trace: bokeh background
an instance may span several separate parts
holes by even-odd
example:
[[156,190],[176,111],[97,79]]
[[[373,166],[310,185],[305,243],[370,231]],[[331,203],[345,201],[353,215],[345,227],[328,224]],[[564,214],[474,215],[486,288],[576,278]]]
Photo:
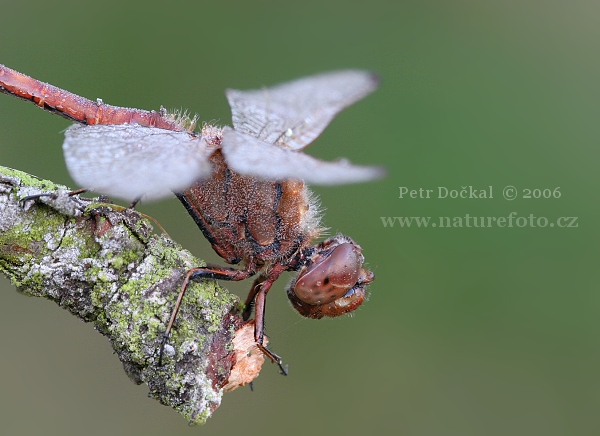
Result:
[[[2,0],[0,19],[0,63],[89,98],[101,97],[106,103],[147,109],[186,108],[199,113],[202,120],[230,123],[230,112],[223,93],[225,88],[255,88],[326,70],[353,68],[371,69],[382,76],[381,90],[341,114],[308,152],[323,159],[346,157],[357,163],[386,164],[390,174],[382,181],[362,185],[315,189],[326,209],[325,222],[333,232],[344,232],[359,242],[376,277],[369,301],[353,317],[316,321],[302,319],[288,306],[282,279],[268,297],[267,329],[274,349],[290,364],[290,377],[282,378],[273,365],[266,365],[252,391],[243,388],[225,396],[221,407],[204,427],[192,428],[175,412],[146,397],[147,387],[131,384],[105,338],[52,303],[19,295],[6,279],[0,277],[0,434],[94,435],[119,434],[294,435],[299,434],[504,435],[591,435],[600,433],[600,325],[598,180],[600,5],[593,1],[288,1],[157,2],[153,1],[55,2]],[[70,123],[3,94],[0,98],[0,163],[72,186],[62,159],[62,132]],[[417,228],[383,227],[381,216],[507,216],[513,211],[519,217],[578,217],[577,228]],[[215,263],[218,259],[179,203],[174,199],[138,208],[158,219],[173,238],[199,256]],[[493,186],[494,199],[399,199],[399,186],[430,189]],[[561,198],[504,200],[501,189],[509,184],[522,189],[560,189]],[[229,287],[243,297],[250,282]]]

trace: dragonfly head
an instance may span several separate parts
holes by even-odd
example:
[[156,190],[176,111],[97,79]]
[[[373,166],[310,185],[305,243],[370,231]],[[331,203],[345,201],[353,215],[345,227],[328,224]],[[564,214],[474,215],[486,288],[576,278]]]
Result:
[[294,308],[302,315],[309,318],[336,317],[353,311],[361,305],[366,299],[366,286],[374,280],[374,274],[370,271],[363,268],[364,259],[361,247],[350,238],[344,235],[339,235],[324,241],[311,249],[297,275],[288,287],[287,294]]

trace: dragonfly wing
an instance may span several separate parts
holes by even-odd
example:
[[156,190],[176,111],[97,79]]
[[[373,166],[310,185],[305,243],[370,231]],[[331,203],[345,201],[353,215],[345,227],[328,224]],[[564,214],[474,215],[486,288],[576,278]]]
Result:
[[110,196],[130,201],[141,197],[146,200],[154,200],[165,197],[188,188],[196,181],[211,176],[211,166],[208,160],[211,152],[202,138],[192,136],[187,133],[134,125],[97,125],[87,126],[75,125],[66,130],[63,149],[67,166],[72,178],[82,187]]
[[358,70],[344,70],[311,76],[260,90],[227,90],[226,95],[232,110],[232,119],[235,129],[260,139],[268,143],[286,146],[294,150],[301,150],[312,142],[341,110],[361,99],[376,89],[379,81],[377,76],[370,72]]
[[380,167],[361,166],[353,165],[346,161],[325,162],[303,153],[279,147],[265,142],[225,126],[223,132],[221,147],[227,163],[230,168],[240,174],[271,180],[300,179],[312,184],[331,185],[360,182],[371,180],[382,177],[386,172]]

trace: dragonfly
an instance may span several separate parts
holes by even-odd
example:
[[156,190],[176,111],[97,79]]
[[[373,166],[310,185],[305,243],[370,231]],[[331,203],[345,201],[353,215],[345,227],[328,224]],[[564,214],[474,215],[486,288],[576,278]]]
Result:
[[206,124],[196,131],[197,118],[164,110],[150,111],[107,105],[102,100],[92,101],[0,65],[0,91],[31,102],[43,109],[77,122],[66,130],[63,150],[67,167],[75,182],[86,189],[134,203],[141,199],[156,200],[175,194],[216,252],[226,262],[239,268],[213,265],[189,269],[185,276],[163,337],[158,362],[162,366],[163,350],[176,323],[176,317],[189,282],[209,279],[237,281],[256,276],[246,299],[242,317],[249,321],[253,310],[255,322],[254,339],[264,354],[278,365],[282,374],[287,374],[281,358],[263,345],[266,296],[274,283],[284,271],[297,272],[286,290],[291,305],[304,317],[315,319],[341,316],[358,308],[367,298],[367,287],[374,279],[374,274],[364,267],[362,248],[348,236],[336,235],[313,245],[326,229],[321,224],[321,211],[316,197],[305,184],[333,185],[374,180],[385,175],[381,167],[354,165],[345,160],[326,162],[301,152],[312,143],[340,111],[374,91],[380,82],[374,73],[361,70],[342,70],[319,74],[257,90],[225,90],[232,113],[233,128]]

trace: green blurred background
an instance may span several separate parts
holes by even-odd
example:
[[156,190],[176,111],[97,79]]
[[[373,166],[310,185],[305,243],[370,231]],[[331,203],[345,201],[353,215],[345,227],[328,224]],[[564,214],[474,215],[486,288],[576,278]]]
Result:
[[[177,413],[146,397],[147,387],[131,384],[105,338],[52,303],[19,295],[5,278],[0,278],[0,330],[3,334],[0,356],[0,433],[64,435],[297,434],[363,435],[392,432],[404,435],[589,435],[600,433],[600,329],[598,183],[600,5],[593,1],[556,2],[490,1],[355,1],[85,2],[3,1],[0,17],[0,63],[89,98],[101,97],[106,103],[147,109],[186,108],[199,113],[201,119],[230,124],[230,112],[223,93],[225,88],[254,88],[324,71],[351,67],[373,70],[383,77],[380,90],[338,117],[308,152],[327,160],[344,156],[357,163],[386,164],[389,177],[371,184],[316,189],[326,209],[325,224],[358,240],[376,276],[369,301],[351,318],[317,321],[301,319],[288,305],[282,279],[270,295],[267,321],[273,347],[290,365],[290,377],[282,378],[273,365],[266,365],[252,391],[243,388],[225,396],[221,406],[205,426],[191,429]],[[0,96],[0,163],[72,186],[61,157],[62,132],[70,123],[8,96]],[[578,228],[384,228],[380,216],[508,216],[512,211],[521,217],[578,217]],[[179,203],[175,199],[141,206],[139,210],[157,218],[173,238],[199,256],[215,263],[218,259]],[[494,199],[399,199],[399,187],[459,189],[466,186],[494,188]],[[561,198],[503,200],[503,186],[561,190]],[[230,287],[243,296],[250,282]]]

